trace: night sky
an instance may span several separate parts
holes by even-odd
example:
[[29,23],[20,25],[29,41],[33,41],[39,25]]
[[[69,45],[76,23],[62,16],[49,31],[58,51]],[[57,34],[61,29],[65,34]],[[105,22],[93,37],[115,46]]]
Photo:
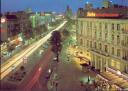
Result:
[[[1,0],[1,10],[2,12],[13,11],[25,10],[26,8],[30,8],[34,11],[51,11],[60,12],[64,12],[66,8],[67,5],[69,5],[72,9],[74,13],[79,7],[84,7],[84,4],[87,2],[93,3],[94,7],[100,7],[102,6],[101,3],[102,0]],[[128,0],[110,0],[114,2],[113,3],[117,4],[121,4],[126,5],[128,6]],[[122,2],[123,1],[125,2]]]

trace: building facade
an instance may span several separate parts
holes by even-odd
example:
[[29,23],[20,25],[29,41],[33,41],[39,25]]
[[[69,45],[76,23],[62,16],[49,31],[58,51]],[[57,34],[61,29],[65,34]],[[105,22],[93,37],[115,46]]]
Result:
[[[93,11],[88,11],[84,12],[85,14],[85,18],[82,13],[82,17],[79,17],[77,18],[76,29],[77,27],[76,31],[77,43],[82,52],[86,52],[84,56],[90,60],[91,66],[95,67],[95,68],[100,70],[100,72],[102,72],[106,71],[107,68],[110,68],[116,71],[120,71],[121,73],[128,74],[128,17],[124,18],[125,15],[123,15],[123,18],[122,18],[118,16],[117,18],[116,14],[118,14],[118,11],[115,15],[115,12],[104,13],[103,10],[91,10]],[[128,10],[128,8],[126,8],[124,9]],[[128,14],[127,12],[126,15]],[[108,8],[107,10],[109,10]],[[120,8],[119,10],[121,10]],[[103,12],[100,12],[101,11]]]

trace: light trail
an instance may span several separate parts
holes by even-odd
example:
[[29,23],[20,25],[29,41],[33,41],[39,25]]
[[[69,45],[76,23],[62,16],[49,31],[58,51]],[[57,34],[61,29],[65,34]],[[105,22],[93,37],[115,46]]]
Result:
[[16,68],[18,66],[23,62],[23,58],[26,57],[28,57],[34,52],[43,44],[51,37],[52,32],[58,30],[64,26],[67,21],[64,21],[61,25],[52,31],[44,37],[35,43],[31,45],[27,48],[19,53],[15,56],[14,56],[7,61],[6,63],[1,66],[1,70],[0,75],[1,76],[0,79],[1,80],[6,76],[12,71],[12,66]]

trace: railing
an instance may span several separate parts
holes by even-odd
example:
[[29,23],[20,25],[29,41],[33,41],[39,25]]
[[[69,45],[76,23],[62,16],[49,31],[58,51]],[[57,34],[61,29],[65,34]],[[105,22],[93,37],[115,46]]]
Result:
[[91,49],[91,50],[97,53],[105,56],[109,56],[109,54],[105,52],[97,50],[94,48]]

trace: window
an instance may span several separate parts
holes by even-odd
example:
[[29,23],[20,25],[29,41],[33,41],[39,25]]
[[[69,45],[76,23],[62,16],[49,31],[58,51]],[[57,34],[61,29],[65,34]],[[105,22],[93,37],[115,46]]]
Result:
[[105,29],[109,28],[108,27],[107,23],[105,23]]
[[99,23],[99,29],[102,29],[102,25],[103,24]]
[[112,47],[112,55],[114,55],[114,47]]
[[89,45],[89,40],[87,40],[87,48]]
[[80,39],[80,44],[83,45],[83,41],[84,40]]
[[92,22],[90,22],[90,27],[92,27]]
[[112,33],[112,41],[114,41],[114,35]]
[[117,55],[119,58],[120,54],[120,49],[117,49]]
[[107,33],[105,33],[105,41],[107,38]]
[[100,31],[100,36],[98,37],[102,37],[102,31]]
[[117,24],[117,30],[120,30],[120,24]]
[[87,27],[89,27],[89,22],[87,20]]
[[83,22],[81,20],[81,35],[83,31]]
[[95,32],[95,35],[94,35],[96,39],[96,30]]
[[94,44],[94,48],[97,48],[96,43],[95,41]]
[[90,41],[90,47],[92,47],[92,41]]
[[114,30],[114,25],[113,23],[111,29]]
[[109,46],[105,45],[105,52],[108,52],[108,47]]
[[100,42],[99,47],[99,49],[102,50],[102,46]]
[[120,42],[120,36],[118,34],[117,39],[117,44],[121,43]]

